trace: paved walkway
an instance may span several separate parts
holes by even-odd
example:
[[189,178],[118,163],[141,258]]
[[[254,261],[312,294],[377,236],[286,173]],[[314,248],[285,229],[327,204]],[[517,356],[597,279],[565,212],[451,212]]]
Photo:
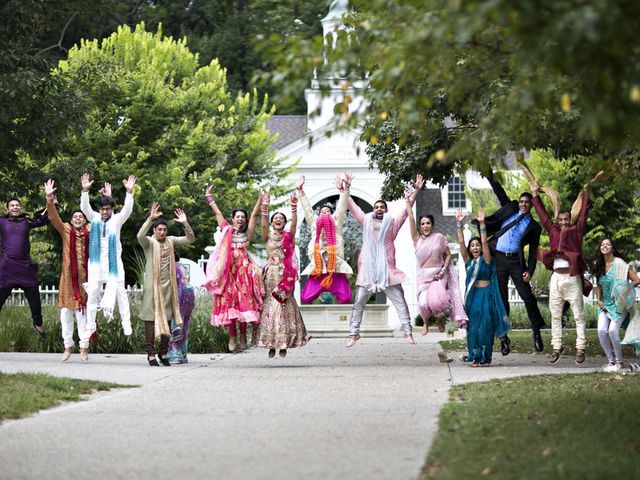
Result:
[[363,338],[353,349],[345,349],[343,339],[317,339],[301,350],[291,350],[286,358],[267,359],[266,350],[254,349],[235,355],[190,355],[190,364],[155,368],[147,367],[144,355],[91,355],[89,364],[81,364],[76,353],[68,363],[61,364],[59,354],[0,353],[0,372],[33,371],[69,377],[101,380],[141,386],[93,395],[87,402],[75,402],[22,419],[0,424],[0,479],[210,479],[228,478],[281,480],[296,479],[417,479],[437,428],[437,417],[451,384],[529,374],[594,371],[602,362],[589,359],[578,368],[570,357],[561,359],[558,365],[548,366],[546,355],[512,355],[496,358],[491,368],[472,369],[457,360],[449,365],[438,361],[440,334],[431,333],[414,346],[405,344],[401,338],[373,339]]

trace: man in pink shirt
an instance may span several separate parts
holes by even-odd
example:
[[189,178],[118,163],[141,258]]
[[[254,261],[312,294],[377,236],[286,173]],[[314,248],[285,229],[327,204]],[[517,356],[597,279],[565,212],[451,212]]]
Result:
[[[411,344],[415,344],[412,334],[412,326],[408,308],[401,283],[406,275],[396,267],[394,242],[399,231],[407,217],[407,211],[403,210],[397,217],[389,216],[386,201],[378,200],[374,203],[373,212],[365,214],[349,196],[348,203],[348,209],[357,222],[363,226],[363,242],[358,261],[358,273],[356,283],[357,288],[350,323],[350,336],[346,344],[347,348],[352,347],[360,338],[359,332],[364,309],[370,297],[375,293],[381,291],[390,299],[397,311],[403,328],[405,341]],[[413,204],[419,190],[423,188],[424,182],[422,175],[418,174],[414,184],[415,190],[409,195],[409,201]],[[354,177],[346,172],[342,187],[348,190]]]

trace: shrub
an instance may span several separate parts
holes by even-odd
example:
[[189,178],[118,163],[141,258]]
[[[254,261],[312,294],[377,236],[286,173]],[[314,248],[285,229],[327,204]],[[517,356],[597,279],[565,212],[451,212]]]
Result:
[[[46,341],[42,341],[33,329],[29,307],[6,306],[0,315],[0,351],[11,352],[40,352],[47,353],[62,352],[64,348],[61,335],[61,327],[59,319],[59,309],[54,306],[43,306],[44,324],[49,337]],[[116,311],[113,321],[107,321],[98,313],[98,339],[90,344],[90,353],[144,354],[144,327],[139,317],[140,299],[133,295],[130,302],[133,334],[126,338],[121,331],[119,313]],[[200,294],[197,299],[189,334],[189,353],[218,353],[227,351],[228,335],[223,328],[212,328],[210,324],[210,314],[212,307],[212,297],[208,294]],[[73,332],[77,347],[77,333]]]

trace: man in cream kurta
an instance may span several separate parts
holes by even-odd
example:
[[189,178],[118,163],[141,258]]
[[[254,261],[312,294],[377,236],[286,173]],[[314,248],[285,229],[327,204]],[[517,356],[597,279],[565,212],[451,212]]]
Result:
[[[129,304],[125,284],[125,273],[122,261],[122,246],[120,240],[120,233],[123,225],[132,213],[134,203],[133,196],[133,190],[137,178],[131,174],[123,183],[126,193],[124,204],[120,212],[114,213],[114,200],[105,194],[105,189],[100,190],[104,196],[98,200],[99,211],[94,211],[91,206],[89,198],[89,191],[93,181],[88,173],[84,173],[81,178],[82,189],[80,206],[83,213],[91,225],[88,268],[87,293],[87,324],[86,329],[92,332],[96,331],[96,312],[100,308],[107,319],[112,319],[116,300],[118,305],[124,334],[128,336],[132,333]],[[101,298],[102,285],[106,286]]]
[[[395,262],[395,239],[407,216],[406,208],[395,218],[389,216],[386,202],[382,200],[375,201],[373,212],[366,215],[349,196],[348,205],[349,210],[358,223],[363,226],[363,243],[358,260],[357,292],[350,321],[350,336],[345,347],[352,347],[360,338],[359,332],[364,309],[369,299],[375,292],[382,291],[390,299],[396,309],[403,328],[405,341],[411,344],[415,344],[412,334],[412,327],[409,311],[401,284],[405,277],[404,273],[397,268]],[[409,200],[412,205],[415,201],[417,193],[424,185],[424,179],[419,173],[414,184],[415,189],[409,196]],[[344,186],[348,191],[353,177],[349,174],[345,174]]]
[[[161,363],[166,366],[170,366],[167,356],[170,334],[169,324],[173,319],[178,327],[182,325],[178,297],[178,290],[176,278],[175,247],[191,244],[195,241],[194,233],[187,220],[186,214],[180,209],[175,210],[175,221],[183,226],[186,236],[169,236],[167,222],[160,217],[159,204],[153,203],[149,216],[137,234],[137,238],[145,253],[146,265],[144,279],[142,307],[140,315],[145,325],[145,348],[150,366],[159,366],[155,356],[154,339],[159,337],[160,341],[158,357]],[[153,226],[153,235],[147,236],[147,231]]]

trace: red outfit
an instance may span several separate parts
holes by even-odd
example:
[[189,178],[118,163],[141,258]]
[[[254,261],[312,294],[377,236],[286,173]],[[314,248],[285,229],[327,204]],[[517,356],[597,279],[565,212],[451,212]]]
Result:
[[539,196],[533,196],[532,203],[544,228],[548,231],[550,242],[550,251],[538,247],[537,256],[538,260],[542,262],[548,270],[553,271],[554,258],[564,258],[569,261],[570,275],[574,276],[582,275],[585,270],[585,264],[582,252],[582,242],[588,214],[589,206],[589,194],[586,190],[581,194],[583,195],[581,208],[576,224],[563,228],[551,220]]

